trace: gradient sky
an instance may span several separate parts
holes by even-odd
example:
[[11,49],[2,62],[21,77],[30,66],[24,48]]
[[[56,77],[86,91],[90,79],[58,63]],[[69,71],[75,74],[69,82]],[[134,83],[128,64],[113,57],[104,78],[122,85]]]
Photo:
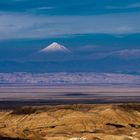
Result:
[[116,55],[120,57],[124,56],[131,59],[135,58],[140,58],[140,0],[66,0],[4,0],[0,0],[0,60],[12,59],[26,56],[39,50],[46,46],[55,41],[64,45],[73,51],[81,54],[86,55],[90,58],[92,53],[92,56],[98,57],[102,55]]
[[20,39],[27,38],[25,39],[40,38],[49,38],[58,37],[69,36],[77,34],[93,34],[97,33],[106,34],[125,34],[140,33],[140,0],[116,0],[118,1],[110,0],[72,0],[68,1],[64,0],[40,0],[36,1],[32,0],[1,0],[0,3],[0,40],[7,39]]

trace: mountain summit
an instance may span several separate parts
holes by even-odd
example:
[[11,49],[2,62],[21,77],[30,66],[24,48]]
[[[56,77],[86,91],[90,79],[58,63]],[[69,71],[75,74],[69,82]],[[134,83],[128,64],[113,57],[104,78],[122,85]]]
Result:
[[75,57],[73,53],[68,49],[62,45],[55,42],[46,47],[42,49],[37,52],[36,52],[25,58],[25,61],[36,62],[50,62],[54,61],[56,62],[60,61],[58,62],[69,61],[75,59]]
[[46,52],[59,52],[70,53],[71,51],[62,45],[58,43],[55,42],[51,44],[45,48],[40,51],[41,52],[45,53]]

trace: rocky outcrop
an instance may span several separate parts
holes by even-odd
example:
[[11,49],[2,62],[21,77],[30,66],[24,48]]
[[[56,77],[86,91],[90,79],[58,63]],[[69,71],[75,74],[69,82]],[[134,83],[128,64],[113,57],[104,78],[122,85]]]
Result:
[[119,104],[117,105],[69,105],[47,106],[41,106],[23,107],[19,109],[16,109],[8,111],[0,111],[0,137],[7,137],[24,139],[35,140],[139,140],[140,138],[140,104]]

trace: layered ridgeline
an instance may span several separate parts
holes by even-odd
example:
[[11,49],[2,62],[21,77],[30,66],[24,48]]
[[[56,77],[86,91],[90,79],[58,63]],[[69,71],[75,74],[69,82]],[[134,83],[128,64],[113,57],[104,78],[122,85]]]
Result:
[[0,137],[7,137],[31,140],[140,140],[140,104],[128,104],[108,105],[102,104],[104,105],[70,105],[48,106],[28,106],[17,109],[9,110],[4,110],[0,112],[1,116],[0,123]]
[[68,48],[56,42],[55,42],[43,48],[35,51],[31,53],[29,53],[23,57],[22,56],[18,58],[10,59],[0,59],[0,72],[104,72],[113,73],[111,72],[120,73],[132,73],[134,74],[139,73],[140,66],[139,61],[140,59],[138,50],[132,50],[131,52],[127,50],[120,51],[114,52],[109,52],[105,54],[101,52],[91,51],[90,52],[90,48],[88,48],[82,52],[76,51],[76,49],[70,48]]

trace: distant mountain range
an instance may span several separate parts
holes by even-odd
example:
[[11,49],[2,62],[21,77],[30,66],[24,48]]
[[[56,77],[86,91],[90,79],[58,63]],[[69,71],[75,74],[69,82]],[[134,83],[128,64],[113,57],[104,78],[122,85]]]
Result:
[[24,57],[18,59],[10,60],[1,60],[0,63],[0,72],[52,72],[96,72],[123,73],[139,74],[140,72],[140,61],[139,50],[132,50],[131,52],[127,50],[114,52],[110,53],[110,52],[105,54],[99,53],[101,54],[95,53],[87,54],[87,55],[74,52],[70,50],[64,46],[58,43],[54,42],[48,46],[34,53]]
[[133,86],[139,86],[140,84],[140,75],[121,74],[105,73],[96,73],[90,72],[92,73],[82,72],[77,72],[71,73],[67,72],[47,73],[23,73],[19,72],[17,73],[0,73],[0,85],[10,84],[14,84],[25,85],[23,84],[31,85],[29,84],[36,85],[100,85],[116,85],[122,86],[126,85]]

